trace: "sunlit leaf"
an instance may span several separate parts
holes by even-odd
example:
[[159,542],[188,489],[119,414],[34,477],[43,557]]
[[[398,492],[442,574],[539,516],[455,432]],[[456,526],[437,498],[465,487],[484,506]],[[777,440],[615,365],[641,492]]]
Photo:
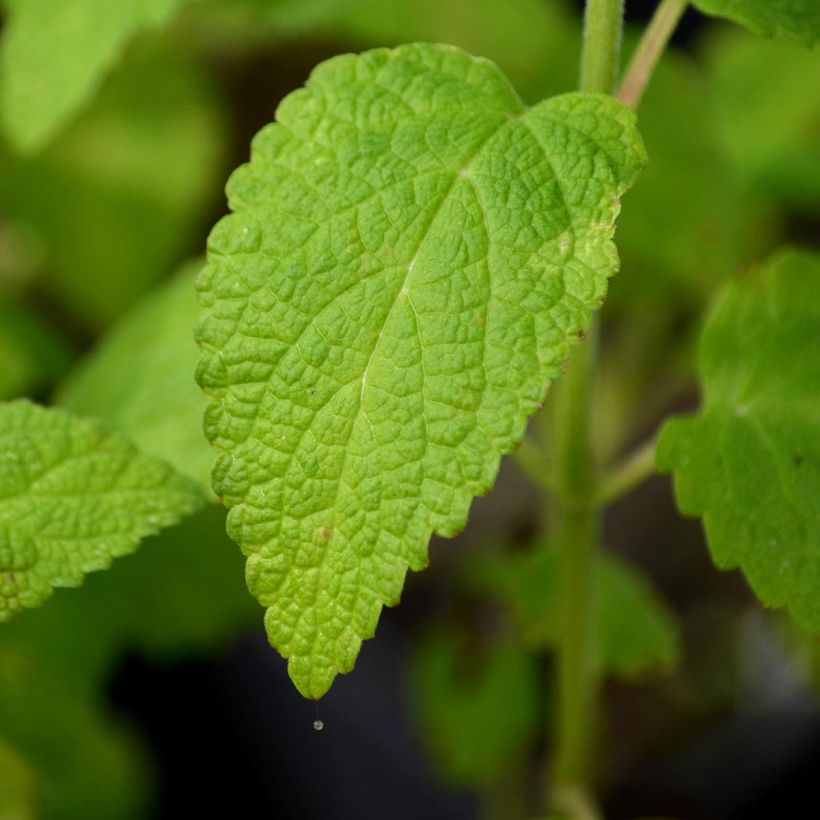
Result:
[[249,588],[265,607],[269,638],[290,661],[290,674],[303,695],[320,697],[338,672],[351,669],[362,640],[373,634],[382,605],[397,603],[407,568],[424,568],[430,534],[451,535],[463,528],[472,496],[491,488],[501,455],[515,447],[594,309],[599,306],[618,261],[612,237],[621,196],[645,162],[633,114],[609,96],[568,94],[525,109],[498,68],[452,47],[412,45],[331,59],[316,69],[306,87],[282,101],[274,124],[255,137],[251,162],[233,175],[228,192],[233,214],[218,224],[209,240],[209,265],[201,275],[200,382],[211,397],[205,432],[220,452],[213,474],[214,489],[231,508],[229,530],[248,555]]

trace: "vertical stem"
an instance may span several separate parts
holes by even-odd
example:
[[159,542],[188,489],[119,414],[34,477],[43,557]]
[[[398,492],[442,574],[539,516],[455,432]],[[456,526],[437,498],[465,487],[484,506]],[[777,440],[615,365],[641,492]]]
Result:
[[[557,489],[551,528],[552,540],[561,552],[561,602],[562,636],[557,659],[557,700],[553,774],[555,785],[564,790],[584,790],[591,777],[592,740],[595,734],[599,681],[595,644],[595,601],[594,564],[600,540],[601,516],[596,500],[597,472],[590,431],[592,396],[598,346],[597,324],[593,323],[586,340],[575,352],[566,376],[555,384],[552,427],[550,439],[555,460]],[[618,75],[623,17],[623,0],[587,0],[581,68],[581,91],[612,93]]]
[[581,67],[580,90],[589,92],[612,93],[619,73],[620,50],[623,25],[623,0],[587,0],[585,13]]
[[582,347],[576,350],[566,377],[556,384],[552,441],[556,457],[556,481],[560,489],[554,505],[550,540],[561,552],[561,638],[557,660],[557,699],[553,775],[556,786],[584,788],[591,777],[591,756],[595,732],[598,692],[598,663],[596,655],[594,566],[600,539],[600,515],[596,500],[596,464],[591,445],[590,418],[594,372],[597,355],[597,325],[593,324]]

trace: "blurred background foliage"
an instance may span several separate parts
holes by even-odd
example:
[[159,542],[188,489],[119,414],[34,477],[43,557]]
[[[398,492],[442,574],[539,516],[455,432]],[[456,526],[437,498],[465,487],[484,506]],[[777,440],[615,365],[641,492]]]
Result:
[[[142,4],[5,0],[0,63],[0,399],[27,395],[101,418],[205,485],[212,455],[199,430],[204,402],[192,380],[197,354],[190,336],[197,312],[193,284],[209,226],[225,211],[222,188],[230,170],[247,157],[250,136],[272,119],[278,99],[303,83],[313,64],[335,53],[421,39],[453,43],[498,62],[528,102],[575,87],[580,45],[580,3],[550,0],[152,0]],[[639,119],[652,163],[625,200],[617,234],[623,272],[613,281],[604,319],[603,365],[595,428],[601,451],[614,457],[652,431],[663,414],[694,405],[693,354],[702,310],[719,287],[784,243],[817,244],[820,237],[820,52],[760,39],[690,13],[645,96]],[[224,534],[224,514],[216,505],[144,544],[140,551],[0,630],[0,819],[171,817],[160,793],[156,749],[110,693],[131,658],[166,668],[195,657],[223,657],[237,637],[260,625],[262,613],[244,589],[242,557]],[[795,698],[817,679],[817,654],[807,639],[755,608],[738,578],[712,575],[697,528],[675,518],[666,482],[659,479],[612,510],[606,526],[610,551],[600,560],[601,654],[609,676],[601,766],[608,818],[677,811],[681,817],[729,817],[742,800],[726,785],[716,797],[700,768],[725,766],[713,747],[740,717]],[[540,526],[537,502],[513,466],[506,466],[495,496],[476,504],[473,520],[458,542],[433,547],[433,570],[412,580],[399,623],[417,637],[401,687],[435,774],[424,777],[478,792],[487,816],[520,816],[537,785],[534,766],[550,719],[545,701],[556,618],[550,592],[555,570],[532,557]],[[639,24],[653,4],[627,1],[629,23]],[[475,816],[475,802],[454,813],[427,816]],[[785,658],[787,672],[775,677],[771,666]],[[795,750],[784,739],[781,763]],[[359,817],[385,816],[364,807]]]

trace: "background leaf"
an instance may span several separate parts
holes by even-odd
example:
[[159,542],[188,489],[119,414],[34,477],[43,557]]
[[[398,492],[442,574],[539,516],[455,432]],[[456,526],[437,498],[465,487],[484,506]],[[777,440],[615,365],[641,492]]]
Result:
[[417,711],[432,757],[446,778],[460,784],[485,784],[495,782],[515,765],[537,733],[539,678],[536,659],[511,640],[502,640],[483,647],[467,646],[461,641],[459,633],[441,627],[420,642],[413,659],[412,677]]
[[164,462],[142,454],[128,442],[92,421],[78,418],[60,409],[46,410],[23,400],[0,404],[0,604],[0,621],[6,621],[26,607],[37,606],[50,596],[53,587],[77,586],[85,573],[108,567],[112,559],[134,551],[141,538],[181,519],[202,504],[202,495],[190,481],[177,474]]
[[224,178],[225,124],[219,97],[207,75],[181,53],[173,53],[154,43],[137,50],[107,81],[94,103],[45,151],[35,157],[21,158],[0,150],[0,211],[39,238],[44,257],[38,284],[80,326],[95,332],[123,313],[151,285],[186,257],[202,240],[192,237]]
[[51,0],[7,0],[9,18],[5,26],[0,54],[0,111],[6,132],[18,147],[31,150],[42,147],[64,122],[70,118],[96,89],[102,77],[115,63],[128,40],[139,30],[166,21],[180,0],[74,0],[56,3]]
[[693,0],[693,4],[706,13],[725,17],[747,27],[755,33],[770,37],[784,37],[800,41],[808,45],[814,44],[820,36],[820,5],[814,0]]
[[763,602],[771,606],[787,606],[799,622],[815,631],[820,629],[820,369],[820,258],[813,254],[792,252],[778,256],[765,267],[733,282],[715,305],[702,335],[700,364],[704,396],[702,410],[694,417],[669,420],[661,433],[657,455],[659,467],[674,473],[678,507],[687,515],[702,515],[713,559],[721,569],[740,567]]
[[[680,653],[680,637],[675,617],[647,579],[626,563],[610,554],[599,556],[596,571],[597,594],[596,625],[597,654],[602,673],[623,679],[630,679],[652,672],[670,671],[676,664]],[[489,560],[473,569],[472,582],[476,587],[497,596],[513,615],[525,643],[530,647],[555,649],[559,644],[562,627],[560,608],[560,557],[557,552],[539,547],[521,555],[511,555]]]
[[144,452],[166,460],[180,472],[194,479],[207,489],[214,455],[202,431],[202,418],[206,401],[194,378],[198,354],[193,338],[193,329],[198,312],[194,279],[203,262],[193,262],[186,266],[171,280],[155,290],[102,338],[93,351],[78,365],[58,391],[58,400],[76,413],[98,416],[124,434]]

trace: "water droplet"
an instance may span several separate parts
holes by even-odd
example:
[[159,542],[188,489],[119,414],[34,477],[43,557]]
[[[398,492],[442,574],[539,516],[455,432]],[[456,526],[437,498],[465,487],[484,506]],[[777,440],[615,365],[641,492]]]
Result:
[[322,731],[324,727],[324,722],[318,719],[313,721],[313,729],[318,732],[318,731]]

